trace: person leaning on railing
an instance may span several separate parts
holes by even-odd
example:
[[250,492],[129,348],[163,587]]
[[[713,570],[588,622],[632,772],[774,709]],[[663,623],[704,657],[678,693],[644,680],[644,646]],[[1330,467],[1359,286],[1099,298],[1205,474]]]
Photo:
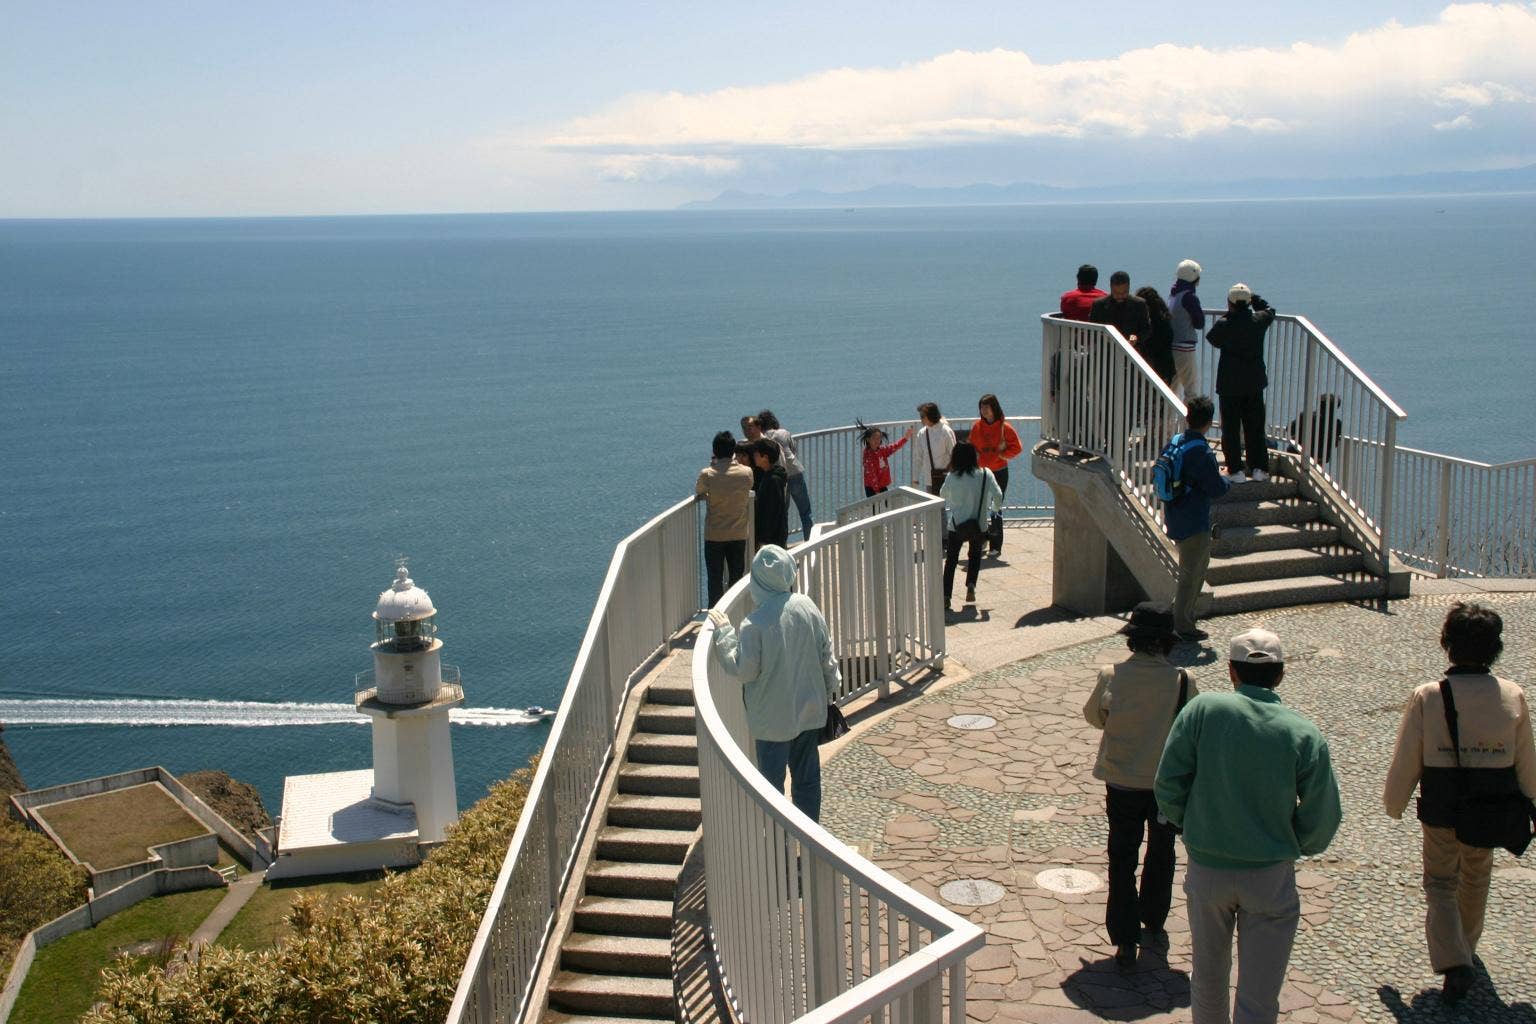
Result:
[[736,442],[730,431],[719,431],[712,440],[712,461],[699,473],[696,483],[696,496],[707,503],[704,548],[709,606],[716,604],[724,592],[744,574],[747,552],[749,522],[748,501],[754,485],[753,472],[735,461]]
[[822,797],[818,740],[842,681],[824,616],[811,598],[794,592],[796,568],[793,558],[780,546],[768,545],[753,558],[749,588],[756,607],[744,617],[738,633],[722,610],[712,609],[708,615],[715,628],[713,646],[725,671],[741,682],[748,729],[754,741],[759,770],[774,788],[782,792],[787,771],[791,777],[791,801],[812,820],[818,822]]
[[[1451,663],[1443,680],[1417,686],[1404,711],[1382,798],[1388,815],[1400,819],[1416,786],[1420,793],[1417,810],[1423,833],[1423,886],[1426,897],[1426,936],[1432,969],[1444,975],[1442,1000],[1459,1003],[1477,980],[1473,960],[1483,927],[1490,880],[1492,849],[1481,844],[1506,838],[1494,834],[1471,845],[1463,837],[1481,825],[1495,824],[1498,807],[1509,808],[1518,826],[1525,811],[1525,826],[1516,829],[1515,846],[1523,850],[1517,835],[1529,835],[1529,802],[1536,798],[1536,759],[1530,711],[1520,685],[1493,675],[1490,668],[1502,652],[1502,620],[1493,609],[1459,602],[1450,607],[1439,640]],[[1483,801],[1459,806],[1468,796]],[[1469,812],[1483,820],[1466,820]]]

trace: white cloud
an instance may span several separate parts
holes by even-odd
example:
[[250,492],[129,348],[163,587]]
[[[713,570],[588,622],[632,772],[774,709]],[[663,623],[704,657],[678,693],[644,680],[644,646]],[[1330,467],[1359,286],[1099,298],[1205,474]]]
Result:
[[1467,129],[1473,127],[1474,123],[1470,115],[1466,113],[1462,113],[1451,119],[1433,123],[1432,128],[1436,131],[1451,131]]
[[652,182],[678,179],[720,177],[740,170],[741,162],[731,157],[659,153],[624,153],[603,157],[598,165],[603,178],[607,180],[630,182]]
[[[698,93],[635,94],[570,122],[543,140],[549,147],[635,155],[635,162],[604,171],[638,179],[668,167],[657,158],[670,151],[711,159],[708,154],[769,148],[853,150],[933,148],[962,143],[1031,139],[1191,139],[1239,133],[1345,133],[1358,123],[1399,115],[1421,126],[1434,122],[1430,115],[1415,120],[1412,111],[1529,102],[1536,89],[1536,5],[1508,3],[1450,5],[1434,22],[1410,27],[1393,22],[1355,34],[1334,47],[1300,43],[1286,47],[1216,50],[1170,43],[1127,52],[1113,59],[1037,64],[1025,53],[1012,50],[958,51],[895,68],[836,68],[794,80]],[[1469,125],[1463,114],[1435,123],[1435,127]]]

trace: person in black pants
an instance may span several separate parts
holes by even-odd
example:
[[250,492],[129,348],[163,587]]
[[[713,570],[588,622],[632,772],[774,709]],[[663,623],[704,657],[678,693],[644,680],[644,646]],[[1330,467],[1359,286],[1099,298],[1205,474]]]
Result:
[[948,532],[945,539],[943,586],[946,611],[951,610],[954,581],[962,547],[969,544],[966,578],[966,603],[975,603],[975,591],[990,513],[1001,506],[1003,494],[991,470],[979,467],[977,449],[968,442],[959,442],[954,447],[951,457],[951,470],[939,491],[944,500]]
[[1275,316],[1274,310],[1245,284],[1237,283],[1228,292],[1228,312],[1207,330],[1206,340],[1220,352],[1217,375],[1217,390],[1221,415],[1222,445],[1230,483],[1244,483],[1250,478],[1261,483],[1269,478],[1264,393],[1267,386],[1267,375],[1264,353],[1264,337]]
[[724,592],[744,575],[748,543],[749,497],[754,485],[754,476],[750,469],[736,461],[736,442],[730,431],[721,431],[713,437],[711,463],[700,472],[696,481],[696,496],[707,504],[704,547],[707,578],[708,603],[711,608],[719,601]]
[[764,436],[751,443],[755,468],[761,472],[757,479],[755,494],[754,523],[755,541],[759,548],[768,544],[787,547],[787,517],[789,501],[787,473],[781,461],[781,450],[777,442]]

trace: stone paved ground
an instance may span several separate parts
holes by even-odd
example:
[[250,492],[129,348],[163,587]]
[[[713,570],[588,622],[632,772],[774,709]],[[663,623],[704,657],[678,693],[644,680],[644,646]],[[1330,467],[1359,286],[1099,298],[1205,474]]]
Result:
[[[957,618],[951,630],[952,683],[913,698],[854,734],[827,762],[824,825],[930,896],[956,878],[991,879],[1003,887],[1003,899],[985,907],[951,906],[989,930],[989,946],[970,962],[969,1014],[973,1019],[1060,1022],[1103,1020],[1187,1021],[1188,932],[1181,894],[1183,850],[1166,954],[1146,949],[1133,972],[1115,971],[1102,930],[1105,827],[1102,784],[1090,776],[1098,735],[1079,715],[1100,665],[1124,657],[1123,639],[1104,635],[1106,619],[1069,621],[1049,611],[1048,562],[1030,569],[1028,553],[1049,558],[1049,531],[1009,531],[1013,567],[983,571],[979,607]],[[1415,684],[1435,678],[1443,667],[1435,640],[1449,595],[1396,601],[1387,612],[1345,604],[1230,616],[1207,624],[1216,639],[1262,624],[1283,636],[1291,670],[1280,691],[1286,701],[1319,723],[1329,738],[1347,809],[1343,829],[1327,855],[1298,865],[1304,917],[1282,1003],[1289,1022],[1463,1021],[1536,1023],[1536,871],[1501,852],[1496,862],[1488,925],[1480,951],[1489,972],[1459,1012],[1443,1011],[1423,948],[1418,825],[1385,818],[1378,798],[1402,702]],[[1536,594],[1478,595],[1505,615],[1507,652],[1499,670],[1526,683],[1536,679]],[[1179,657],[1203,688],[1230,685],[1214,648],[1182,648]],[[1062,895],[1036,884],[1039,872],[1067,866],[1096,875],[1094,890]],[[945,722],[959,712],[995,716],[993,729],[962,732]],[[1098,638],[1074,642],[1074,632]]]

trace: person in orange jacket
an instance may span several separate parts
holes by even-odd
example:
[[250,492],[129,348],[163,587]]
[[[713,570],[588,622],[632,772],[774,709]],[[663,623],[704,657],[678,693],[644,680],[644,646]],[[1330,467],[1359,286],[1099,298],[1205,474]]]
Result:
[[[980,397],[978,406],[979,418],[971,427],[968,440],[977,449],[979,466],[991,470],[1005,496],[1008,484],[1008,462],[1023,452],[1022,443],[1016,431],[1007,422],[996,395],[989,393]],[[1001,554],[1003,531],[1001,511],[993,513],[988,532],[990,555],[995,558]]]

